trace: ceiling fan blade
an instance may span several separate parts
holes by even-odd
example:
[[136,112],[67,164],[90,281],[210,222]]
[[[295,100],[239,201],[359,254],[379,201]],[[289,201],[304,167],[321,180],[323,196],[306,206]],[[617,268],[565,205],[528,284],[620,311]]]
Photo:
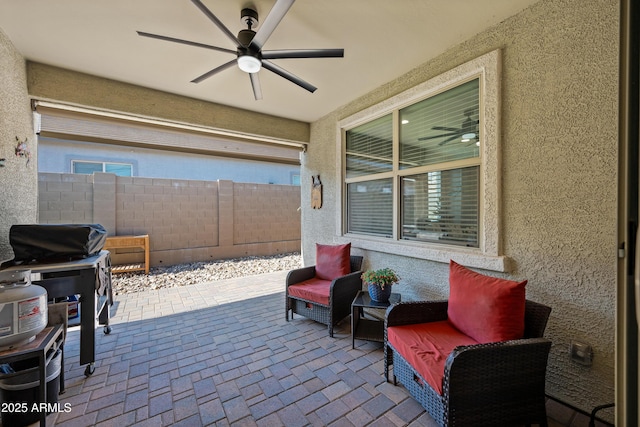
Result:
[[290,50],[271,50],[262,52],[262,57],[265,59],[275,59],[298,58],[316,58],[339,57],[344,57],[344,49],[292,49]]
[[[260,50],[285,15],[293,4],[295,0],[277,0],[275,4],[264,21],[261,25],[251,42],[251,46]],[[191,0],[195,2],[196,0]]]
[[435,126],[431,128],[434,130],[448,131],[453,132],[458,132],[462,129],[447,127],[439,126]]
[[262,98],[262,93],[260,83],[259,74],[257,73],[249,73],[255,100],[261,100]]
[[236,51],[219,47],[191,41],[160,35],[139,31],[136,33],[141,36],[151,38],[172,42],[198,47],[209,49],[222,52],[229,53],[238,55]]
[[263,59],[262,64],[264,68],[269,70],[305,89],[312,93],[318,88],[305,81],[296,76],[273,63],[267,60]]
[[191,81],[193,83],[199,83],[204,80],[236,64],[238,59],[234,59],[230,61],[207,72],[196,78]]
[[447,143],[459,138],[461,136],[459,135],[455,135],[439,143],[438,145],[443,146],[441,145],[447,144]]
[[207,8],[200,0],[191,0],[193,4],[197,7],[218,27],[228,38],[234,42],[235,46],[240,46],[241,44],[237,37]]
[[418,138],[419,141],[422,141],[427,140],[440,138],[454,135],[458,135],[460,133],[450,133],[448,134],[444,134],[432,136]]

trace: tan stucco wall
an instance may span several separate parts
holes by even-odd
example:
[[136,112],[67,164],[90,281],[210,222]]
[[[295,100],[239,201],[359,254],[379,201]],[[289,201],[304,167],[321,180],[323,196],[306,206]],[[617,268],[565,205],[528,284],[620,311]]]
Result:
[[309,142],[309,123],[249,111],[172,94],[39,63],[27,62],[29,94],[38,99],[49,100],[162,119],[255,135],[259,135],[301,142]]
[[[502,177],[502,216],[503,254],[510,258],[513,267],[509,275],[487,272],[494,275],[529,279],[527,294],[529,298],[552,306],[553,310],[546,334],[553,342],[548,371],[547,393],[584,410],[614,400],[614,332],[615,328],[618,56],[618,2],[595,0],[543,0],[530,8],[338,110],[312,124],[310,146],[302,161],[303,254],[306,264],[314,264],[315,242],[332,243],[336,234],[336,210],[341,209],[337,195],[337,122],[494,49],[502,50]],[[365,268],[389,266],[398,270],[403,282],[395,288],[407,298],[442,298],[448,295],[448,264],[355,249],[365,255]],[[569,359],[568,348],[572,340],[584,341],[594,347],[594,362],[590,368],[579,365]],[[310,201],[311,175],[321,174],[324,192],[322,210],[313,210]]]
[[[24,59],[15,49],[4,33],[0,29],[0,100],[0,158],[5,158],[4,167],[0,167],[0,260],[13,259],[13,252],[9,243],[9,229],[12,224],[36,222],[37,213],[37,155],[29,99],[26,87],[26,71]],[[22,140],[28,138],[27,144],[32,156],[28,164],[24,157],[15,156],[16,136]]]

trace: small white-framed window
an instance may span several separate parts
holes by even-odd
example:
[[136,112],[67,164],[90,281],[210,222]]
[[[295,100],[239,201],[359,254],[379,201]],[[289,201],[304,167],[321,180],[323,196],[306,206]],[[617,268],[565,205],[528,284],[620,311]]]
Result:
[[110,162],[102,162],[86,161],[72,160],[72,173],[81,174],[92,174],[95,172],[103,172],[112,173],[118,176],[133,176],[133,168],[131,164]]
[[501,255],[499,148],[500,53],[497,49],[339,122],[340,153],[339,192],[343,204],[337,218],[338,234],[357,247],[445,262],[462,254],[467,265],[507,272],[509,267],[506,257]]

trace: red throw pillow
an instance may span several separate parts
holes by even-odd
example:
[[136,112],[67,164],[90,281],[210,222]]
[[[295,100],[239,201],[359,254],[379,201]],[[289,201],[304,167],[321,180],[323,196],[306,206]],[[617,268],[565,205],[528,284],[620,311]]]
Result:
[[463,266],[451,260],[450,265],[450,292],[448,306],[448,316],[451,323],[462,332],[481,343],[495,342],[522,338],[524,333],[525,295],[525,288],[527,280],[519,282],[483,275],[470,270]]
[[335,246],[329,245],[316,244],[316,261],[315,270],[317,278],[325,280],[332,280],[345,275],[351,273],[350,258],[350,251],[351,243]]

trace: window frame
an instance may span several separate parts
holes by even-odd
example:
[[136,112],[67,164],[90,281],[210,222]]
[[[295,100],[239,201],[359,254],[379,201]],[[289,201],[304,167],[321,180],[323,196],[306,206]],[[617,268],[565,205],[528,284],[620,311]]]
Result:
[[[494,50],[426,81],[378,104],[372,106],[339,121],[337,127],[337,194],[340,205],[336,208],[336,241],[351,242],[353,247],[387,253],[447,263],[451,258],[472,267],[504,272],[511,270],[508,258],[502,254],[501,217],[500,148],[501,50]],[[480,104],[479,115],[480,134],[483,139],[480,152],[479,224],[478,249],[437,243],[419,242],[401,239],[399,233],[401,218],[400,176],[415,174],[415,170],[410,173],[398,169],[399,143],[399,110],[464,83],[479,77]],[[394,191],[393,220],[394,234],[392,239],[351,233],[346,232],[347,219],[346,178],[346,131],[381,117],[393,113],[393,157],[393,172],[375,175],[380,178],[387,176],[392,177]]]
[[[107,164],[110,165],[118,165],[129,166],[131,174],[129,175],[122,175],[124,176],[133,177],[134,175],[133,164],[124,162],[99,161],[89,160],[71,160],[71,173],[76,174],[82,174],[75,171],[75,166],[77,163],[94,164],[98,164],[102,165],[102,170],[99,172],[106,173],[106,168]],[[113,173],[112,171],[108,173]]]

